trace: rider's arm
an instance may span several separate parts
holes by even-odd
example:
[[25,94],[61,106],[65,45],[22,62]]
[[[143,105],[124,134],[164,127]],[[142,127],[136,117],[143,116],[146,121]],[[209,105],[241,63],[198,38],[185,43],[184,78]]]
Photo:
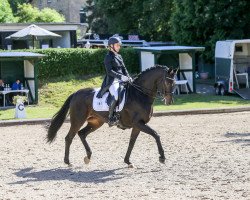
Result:
[[125,66],[124,64],[122,70],[124,74],[128,77],[130,77],[130,76]]
[[125,76],[130,77],[129,73],[128,72],[126,67],[125,66],[124,61],[123,63],[123,59],[120,55],[120,59],[122,60],[122,71]]

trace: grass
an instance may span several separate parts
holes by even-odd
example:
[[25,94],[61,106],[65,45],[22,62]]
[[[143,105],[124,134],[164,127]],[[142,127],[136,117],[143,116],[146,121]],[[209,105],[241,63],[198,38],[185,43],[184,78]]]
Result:
[[[28,119],[37,118],[49,118],[53,116],[58,110],[62,105],[68,96],[74,92],[82,88],[93,87],[100,87],[102,82],[103,77],[99,75],[95,76],[76,77],[68,75],[62,79],[62,78],[51,80],[45,80],[40,82],[39,91],[39,104],[34,106],[26,106],[26,113]],[[175,96],[175,101],[173,105],[169,106],[164,105],[161,101],[157,99],[154,104],[154,110],[157,111],[182,110],[196,109],[217,108],[233,107],[242,106],[250,106],[250,101],[243,100],[243,99],[235,95],[225,96],[206,95],[198,94],[184,94]],[[14,108],[4,110],[0,110],[0,120],[7,120],[14,119]]]
[[49,80],[41,82],[41,86],[39,90],[39,104],[42,106],[53,106],[58,107],[62,106],[62,105],[68,96],[74,92],[82,88],[96,87],[100,87],[102,83],[102,76],[98,75],[96,76],[89,76],[81,77],[67,76],[62,82],[61,78],[55,79],[52,81]]
[[250,101],[245,100],[235,95],[225,96],[208,95],[200,94],[182,94],[184,95],[175,96],[175,100],[173,105],[167,106],[163,105],[161,101],[157,100],[156,99],[154,109],[157,111],[180,110],[201,109],[218,108],[238,107],[239,106],[250,106]]
[[[58,110],[58,108],[57,107],[49,106],[42,106],[38,105],[40,106],[29,106],[25,108],[27,119],[31,119],[46,118],[51,118]],[[12,109],[4,110],[0,110],[0,120],[14,120],[15,108],[10,108]]]

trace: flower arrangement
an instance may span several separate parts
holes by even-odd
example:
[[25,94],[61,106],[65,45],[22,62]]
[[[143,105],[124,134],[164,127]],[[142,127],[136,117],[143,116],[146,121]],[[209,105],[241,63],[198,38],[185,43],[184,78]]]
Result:
[[13,99],[13,104],[16,105],[18,103],[22,103],[27,102],[27,97],[25,96],[16,95],[18,96],[14,96]]

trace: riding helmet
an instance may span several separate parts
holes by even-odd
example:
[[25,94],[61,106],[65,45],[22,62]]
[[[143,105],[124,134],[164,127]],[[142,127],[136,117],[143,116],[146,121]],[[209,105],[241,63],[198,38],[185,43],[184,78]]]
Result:
[[112,45],[113,44],[119,43],[121,46],[122,43],[120,38],[119,37],[115,37],[113,36],[109,38],[108,42],[108,46]]

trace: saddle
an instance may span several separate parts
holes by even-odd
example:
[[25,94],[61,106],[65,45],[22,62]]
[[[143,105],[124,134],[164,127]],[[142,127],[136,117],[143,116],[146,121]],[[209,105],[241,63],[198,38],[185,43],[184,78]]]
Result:
[[[93,98],[93,102],[92,105],[94,110],[97,111],[109,111],[109,107],[112,101],[112,98],[114,98],[109,92],[103,93],[105,94],[101,97],[103,98],[97,98],[97,95],[100,89],[101,88],[97,88],[96,90],[95,88],[95,93]],[[126,91],[127,91],[125,86],[123,85],[121,85],[118,91],[118,101],[117,106],[115,110],[116,112],[120,112],[123,108],[126,100]]]

